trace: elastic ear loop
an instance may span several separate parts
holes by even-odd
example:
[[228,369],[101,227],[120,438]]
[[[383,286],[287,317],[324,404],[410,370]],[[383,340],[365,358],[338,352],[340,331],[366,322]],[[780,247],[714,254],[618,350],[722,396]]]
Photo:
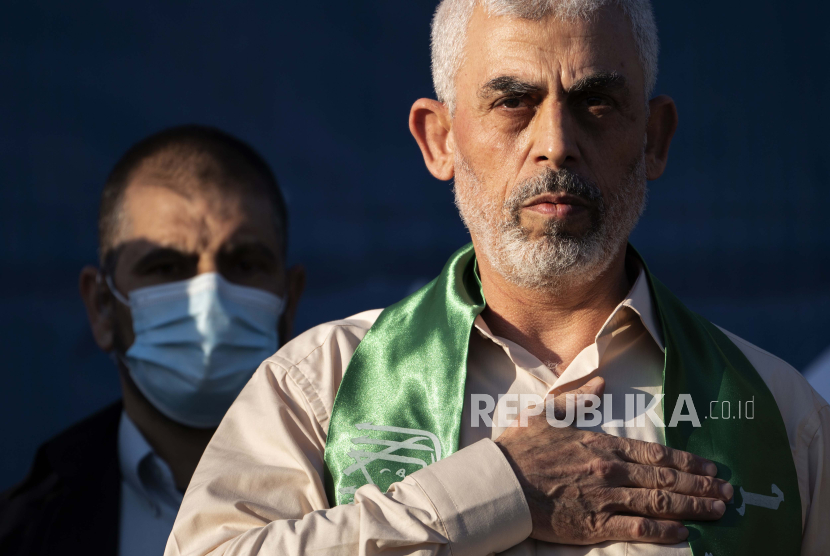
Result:
[[[129,299],[119,292],[115,286],[110,275],[108,274],[104,274],[104,280],[108,288],[114,297],[120,302],[125,305],[129,307],[130,305]],[[100,279],[101,273],[98,273],[98,281],[100,284]]]
[[[101,279],[102,273],[104,276],[104,281],[112,294],[118,301],[125,305],[129,306],[129,300],[120,293],[114,285],[111,278],[108,274],[104,274],[99,271],[96,277],[96,281],[99,285],[102,281]],[[121,364],[129,371],[129,367],[126,358],[120,353],[114,349],[108,354],[113,363],[117,365]]]

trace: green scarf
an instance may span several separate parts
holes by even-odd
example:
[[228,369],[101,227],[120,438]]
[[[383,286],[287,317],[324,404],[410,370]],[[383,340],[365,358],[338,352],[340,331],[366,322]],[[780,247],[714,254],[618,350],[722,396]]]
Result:
[[[383,491],[402,478],[458,450],[470,335],[476,316],[486,307],[475,265],[475,256],[471,243],[453,255],[438,278],[410,296],[383,311],[355,351],[337,393],[330,422],[325,453],[325,479],[328,498],[332,505],[351,502],[356,488],[373,483]],[[801,506],[796,473],[785,426],[773,396],[746,356],[715,326],[689,310],[645,268],[662,324],[665,343],[665,362],[663,375],[664,413],[667,422],[681,394],[690,394],[702,426],[686,421],[665,429],[667,446],[702,456],[717,463],[719,477],[732,483],[737,493],[722,519],[712,522],[688,522],[690,547],[695,556],[752,554],[799,555],[801,540]],[[736,413],[748,401],[754,401],[753,419]],[[722,419],[727,405],[728,401],[733,419]],[[687,404],[682,414],[691,414]]]

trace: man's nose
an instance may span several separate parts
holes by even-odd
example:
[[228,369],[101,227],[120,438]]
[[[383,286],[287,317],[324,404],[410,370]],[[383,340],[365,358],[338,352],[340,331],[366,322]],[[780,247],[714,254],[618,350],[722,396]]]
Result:
[[540,106],[533,122],[532,135],[533,143],[531,153],[533,163],[556,170],[573,167],[578,161],[580,155],[575,136],[575,125],[565,106],[560,102],[550,99]]

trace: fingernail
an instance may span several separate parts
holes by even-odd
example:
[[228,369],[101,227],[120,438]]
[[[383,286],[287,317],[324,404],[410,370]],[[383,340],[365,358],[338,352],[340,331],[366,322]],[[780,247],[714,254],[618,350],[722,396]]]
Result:
[[688,538],[689,534],[689,530],[685,527],[681,527],[678,531],[678,535],[680,539],[681,540],[685,540]]
[[714,463],[710,463],[705,466],[705,473],[710,476],[716,476],[717,474],[717,467]]
[[720,516],[722,516],[725,512],[726,507],[723,501],[718,500],[713,503],[712,508],[714,512]]
[[721,493],[726,500],[731,501],[734,493],[734,488],[730,483],[726,483],[720,486]]

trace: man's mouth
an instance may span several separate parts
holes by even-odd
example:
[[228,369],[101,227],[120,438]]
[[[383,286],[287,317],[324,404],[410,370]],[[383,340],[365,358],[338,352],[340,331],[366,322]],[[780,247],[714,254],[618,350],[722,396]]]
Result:
[[589,209],[588,202],[584,199],[574,195],[562,193],[546,193],[532,198],[525,203],[522,208],[553,218],[562,219],[584,213]]

